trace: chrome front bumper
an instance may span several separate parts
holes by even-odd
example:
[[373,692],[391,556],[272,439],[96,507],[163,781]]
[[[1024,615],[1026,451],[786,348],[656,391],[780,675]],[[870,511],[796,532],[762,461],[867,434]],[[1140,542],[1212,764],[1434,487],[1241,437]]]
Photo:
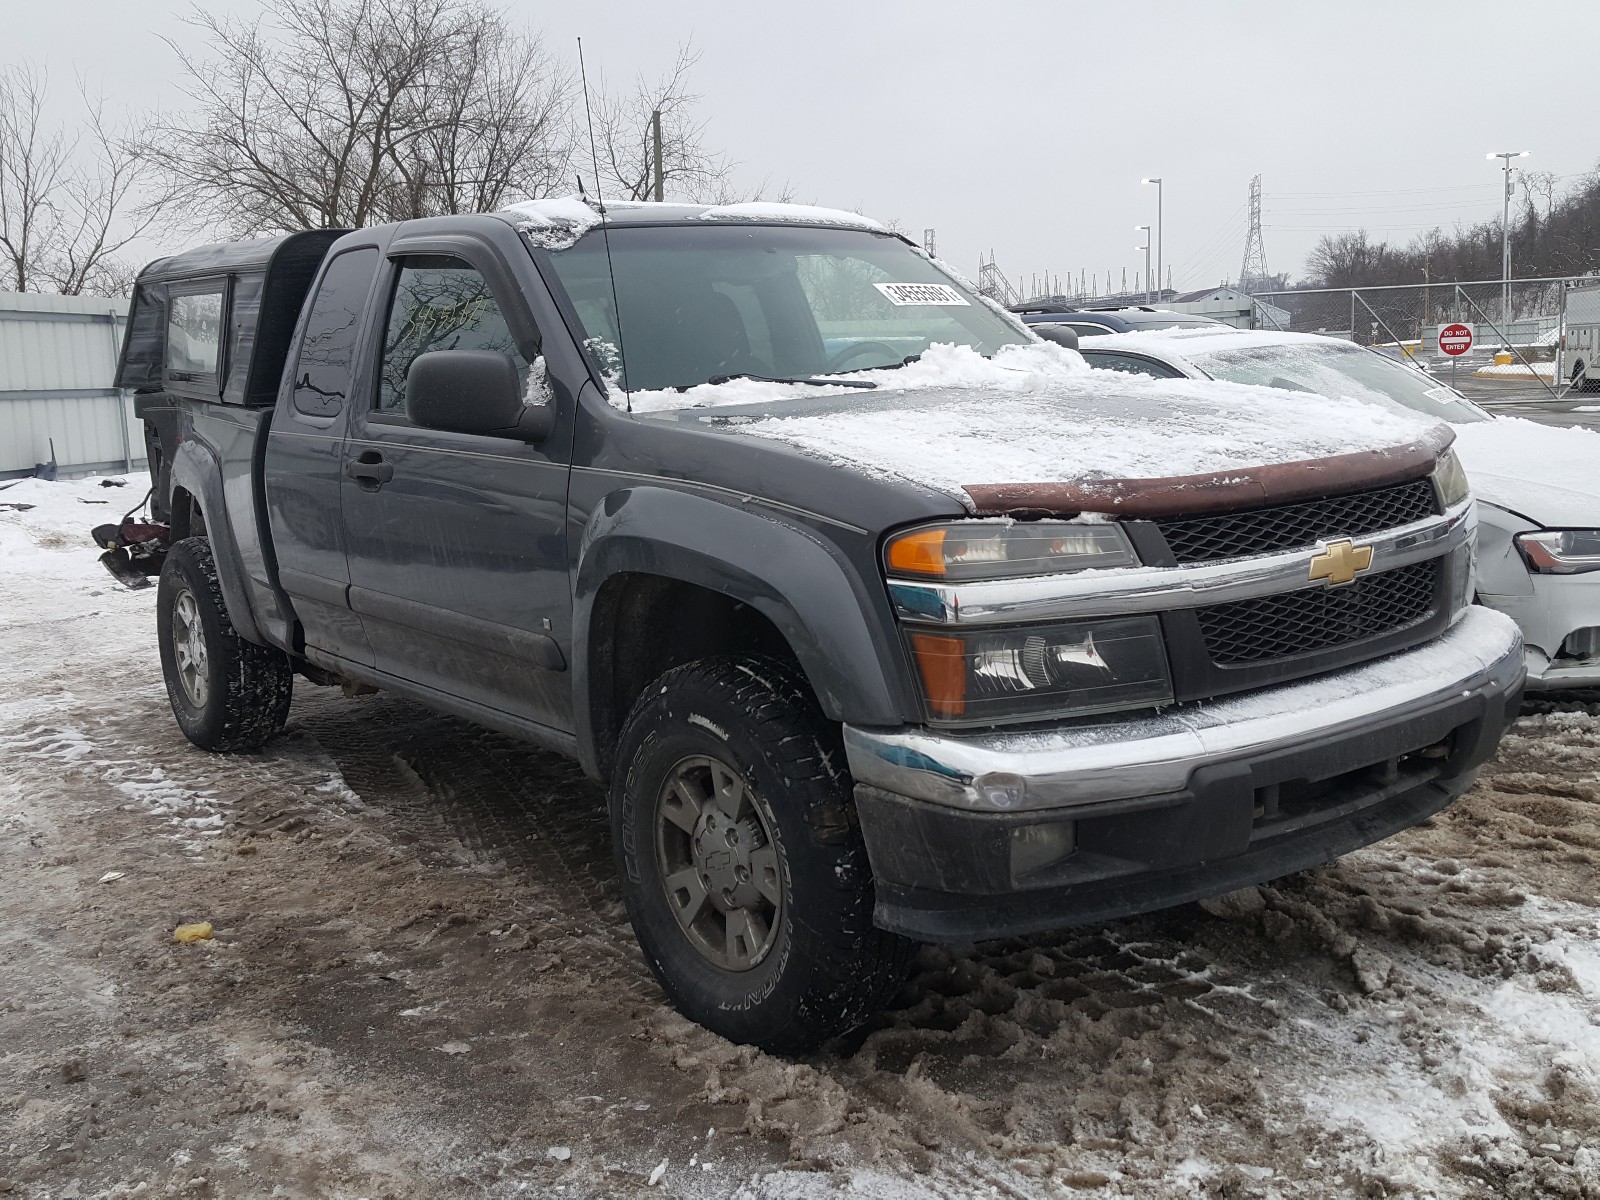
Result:
[[1524,669],[1523,642],[1516,624],[1499,613],[1473,606],[1444,636],[1416,649],[1324,676],[1145,717],[1049,729],[954,736],[917,727],[886,730],[846,726],[844,732],[848,763],[856,782],[907,797],[972,812],[1019,812],[1052,809],[1175,792],[1185,787],[1195,769],[1261,754],[1312,746],[1329,738],[1379,730],[1476,693],[1503,695],[1520,686]]

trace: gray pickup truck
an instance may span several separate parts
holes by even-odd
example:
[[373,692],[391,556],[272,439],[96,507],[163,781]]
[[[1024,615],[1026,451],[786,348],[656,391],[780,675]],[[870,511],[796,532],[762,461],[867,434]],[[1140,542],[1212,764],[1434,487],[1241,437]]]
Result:
[[1475,516],[1445,428],[1377,409],[1217,383],[1149,380],[1091,370],[1069,349],[1043,343],[904,238],[844,213],[769,205],[592,207],[566,199],[506,211],[204,247],[152,263],[139,276],[118,384],[138,391],[155,487],[149,517],[96,531],[109,566],[137,584],[157,575],[158,642],[172,707],[184,735],[212,752],[255,749],[285,726],[293,681],[391,691],[573,757],[607,789],[622,893],[648,963],[682,1012],[731,1039],[794,1052],[854,1026],[892,996],[916,943],[1031,933],[1178,904],[1324,862],[1427,818],[1463,791],[1495,748],[1522,688],[1522,646],[1510,621],[1469,605]]

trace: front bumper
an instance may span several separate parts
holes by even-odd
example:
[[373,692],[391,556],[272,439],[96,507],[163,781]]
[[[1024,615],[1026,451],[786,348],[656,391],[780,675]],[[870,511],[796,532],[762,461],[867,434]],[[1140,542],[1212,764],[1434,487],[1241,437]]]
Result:
[[[1099,921],[1196,899],[1314,865],[1413,825],[1464,791],[1518,709],[1523,676],[1523,646],[1515,625],[1499,614],[1473,607],[1447,634],[1417,649],[1330,675],[1145,718],[1045,730],[955,737],[918,729],[872,730],[846,726],[845,740],[862,826],[877,883],[877,924],[925,940],[963,941]],[[1042,832],[1071,852],[1019,872],[1017,847]]]
[[1510,616],[1522,629],[1526,644],[1527,687],[1529,691],[1600,686],[1600,659],[1576,659],[1559,655],[1568,637],[1576,631],[1600,625],[1600,572],[1571,576],[1528,574],[1529,588],[1526,594],[1502,595],[1479,593],[1480,603]]

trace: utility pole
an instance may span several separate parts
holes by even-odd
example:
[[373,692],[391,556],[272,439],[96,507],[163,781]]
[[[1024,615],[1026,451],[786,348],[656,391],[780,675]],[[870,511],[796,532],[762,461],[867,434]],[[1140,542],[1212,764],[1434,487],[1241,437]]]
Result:
[[1156,227],[1156,288],[1160,291],[1163,274],[1162,266],[1164,247],[1163,208],[1163,181],[1159,176],[1141,179],[1141,184],[1148,185],[1156,185],[1158,193],[1158,211]]
[[1501,160],[1504,174],[1502,236],[1502,306],[1501,319],[1503,327],[1507,327],[1510,321],[1509,304],[1509,282],[1511,271],[1511,263],[1509,247],[1509,203],[1513,193],[1513,178],[1514,169],[1511,164],[1513,159],[1529,157],[1529,152],[1494,152],[1486,155],[1487,160]]
[[1144,272],[1145,292],[1145,302],[1147,306],[1151,301],[1151,240],[1150,235],[1151,227],[1147,225],[1135,226],[1137,232],[1143,232],[1145,236],[1145,244],[1141,247],[1135,247],[1136,251],[1142,250],[1145,255],[1145,268]]
[[930,227],[924,229],[924,250],[930,258],[937,258],[936,235],[935,228]]
[[653,197],[656,202],[662,202],[664,198],[664,177],[661,114],[659,110],[653,110],[651,118],[652,128],[654,181]]

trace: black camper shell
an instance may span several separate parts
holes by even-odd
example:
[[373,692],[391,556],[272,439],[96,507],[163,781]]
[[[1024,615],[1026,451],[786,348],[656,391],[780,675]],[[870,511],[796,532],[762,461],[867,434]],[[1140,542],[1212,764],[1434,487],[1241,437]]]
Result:
[[157,520],[167,521],[168,470],[176,447],[175,399],[188,398],[258,408],[272,407],[298,314],[328,247],[347,230],[304,231],[279,237],[203,246],[150,263],[138,276],[115,386],[136,391],[135,414],[145,422],[147,452],[156,486],[153,501]]

